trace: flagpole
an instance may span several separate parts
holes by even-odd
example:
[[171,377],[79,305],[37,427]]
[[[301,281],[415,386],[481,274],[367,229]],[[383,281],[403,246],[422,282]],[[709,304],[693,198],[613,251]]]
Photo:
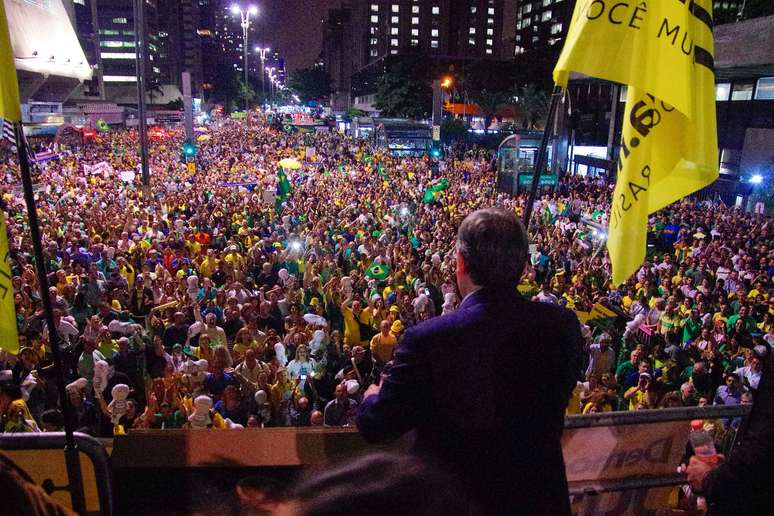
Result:
[[74,412],[65,390],[63,366],[57,328],[55,324],[53,309],[48,291],[49,287],[37,214],[30,171],[30,164],[21,123],[17,121],[14,125],[21,176],[33,247],[41,297],[43,304],[48,330],[49,342],[52,352],[56,374],[57,389],[63,411],[66,442],[65,449],[65,459],[68,476],[68,489],[70,493],[73,510],[83,515],[86,511],[78,447],[74,437]]
[[554,116],[557,108],[558,102],[562,95],[562,88],[559,86],[554,86],[546,119],[546,123],[535,164],[529,198],[525,207],[524,220],[525,229],[529,232],[530,221],[542,171],[545,165],[548,141],[554,125]]

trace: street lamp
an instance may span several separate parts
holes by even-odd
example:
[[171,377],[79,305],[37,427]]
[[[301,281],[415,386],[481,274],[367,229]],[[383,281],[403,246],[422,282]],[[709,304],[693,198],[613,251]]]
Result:
[[264,66],[266,55],[271,49],[268,47],[262,48],[260,47],[256,47],[255,50],[259,55],[260,60],[261,64],[261,77],[262,93],[262,97],[265,97],[265,70]]
[[[243,30],[243,41],[244,59],[243,64],[244,68],[245,84],[247,87],[248,83],[248,31],[250,23],[250,16],[253,15],[253,16],[257,15],[258,11],[257,7],[253,5],[250,6],[244,11],[241,6],[237,4],[232,4],[230,8],[231,13],[235,15],[239,14],[241,19],[241,26]],[[246,97],[245,111],[248,109],[248,101]]]
[[274,83],[273,82],[274,78],[273,74],[276,69],[276,67],[270,67],[266,69],[268,77],[269,77],[270,81],[270,89],[269,91],[270,97],[273,101],[273,87]]

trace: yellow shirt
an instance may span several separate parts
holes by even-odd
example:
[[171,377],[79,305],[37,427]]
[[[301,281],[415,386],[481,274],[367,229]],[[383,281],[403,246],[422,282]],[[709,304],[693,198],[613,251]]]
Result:
[[209,278],[215,271],[218,265],[218,260],[214,258],[212,260],[208,257],[203,260],[199,267],[199,271],[203,277]]
[[385,336],[380,332],[371,339],[370,343],[370,347],[372,354],[377,361],[381,363],[385,363],[392,359],[393,353],[397,343],[397,338],[389,332],[387,336]]
[[342,306],[342,311],[344,322],[344,343],[351,347],[360,345],[360,329],[357,318],[350,307]]

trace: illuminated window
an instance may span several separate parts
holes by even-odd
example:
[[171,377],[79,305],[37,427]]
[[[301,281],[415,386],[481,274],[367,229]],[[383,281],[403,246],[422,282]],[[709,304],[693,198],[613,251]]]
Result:
[[126,24],[128,23],[127,18],[123,17],[118,17],[120,18],[113,18],[112,21],[115,24]]
[[394,35],[398,35],[399,33],[399,28],[397,27],[392,27],[391,30],[391,34]]
[[376,12],[380,11],[379,10],[379,5],[377,4],[371,4],[370,9],[371,7],[371,11]]
[[399,22],[399,17],[397,16],[392,16],[391,19],[391,23],[396,24],[400,23]]
[[419,23],[419,17],[412,17],[411,20],[412,25],[418,25]]
[[470,27],[469,30],[469,34],[476,34],[476,28],[474,27]]
[[494,23],[494,19],[490,18],[488,18],[487,21],[487,25],[493,25]]
[[434,37],[438,37],[439,33],[439,30],[437,29],[432,29],[431,32],[431,36]]
[[493,53],[491,48],[487,48],[486,50],[486,54],[492,55],[491,54]]
[[411,29],[411,35],[414,36],[419,36],[419,29]]
[[376,49],[371,49],[370,52],[370,56],[373,57],[378,57],[378,50]]
[[528,3],[522,7],[522,14],[527,14],[531,12],[532,10],[532,4],[530,3]]
[[100,46],[104,47],[115,48],[119,48],[123,47],[123,42],[121,41],[100,41]]
[[493,40],[491,39],[486,39],[486,45],[488,46],[492,46],[493,44]]
[[470,46],[475,46],[476,42],[474,38],[469,38],[468,42]]
[[561,33],[563,26],[564,25],[561,22],[552,24],[550,32],[552,35],[555,34]]
[[397,38],[393,38],[392,40],[391,38],[391,46],[396,47],[399,45],[399,40]]
[[477,11],[477,7],[475,6],[471,6],[470,8],[470,12],[471,14],[475,14]]
[[123,59],[132,60],[136,58],[136,54],[132,53],[106,52],[101,52],[99,56],[103,59]]
[[411,39],[410,42],[411,46],[418,46],[419,44],[419,40],[417,39]]
[[439,44],[438,45],[438,40],[431,40],[431,48],[438,48]]
[[489,36],[493,36],[494,34],[494,30],[491,28],[487,28],[486,30],[486,34]]
[[433,13],[431,14],[438,15],[440,12],[440,8],[437,6],[433,6],[431,12]]
[[103,75],[103,82],[136,82],[136,76],[127,76],[107,75]]
[[391,11],[394,13],[398,13],[400,10],[400,6],[396,4],[392,4],[391,7]]
[[515,46],[515,54],[518,55],[522,54],[524,52],[524,48],[520,46],[516,45],[518,46]]
[[490,15],[494,15],[495,13],[495,9],[491,7],[489,9],[488,7],[487,14]]
[[420,12],[420,7],[418,5],[414,5],[412,6],[412,10],[411,12],[416,14]]
[[370,43],[373,47],[374,46],[378,44],[378,38],[372,38],[370,39]]
[[547,21],[551,20],[552,16],[552,11],[550,10],[546,10],[548,11],[544,11],[541,16],[541,21]]
[[370,17],[371,23],[378,23],[379,21],[379,16],[377,15],[373,15]]

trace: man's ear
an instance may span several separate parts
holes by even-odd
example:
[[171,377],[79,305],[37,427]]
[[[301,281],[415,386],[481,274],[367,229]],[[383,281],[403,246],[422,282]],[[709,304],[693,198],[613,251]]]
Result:
[[456,254],[456,270],[457,274],[461,275],[465,275],[466,271],[464,259],[461,253],[457,249]]

